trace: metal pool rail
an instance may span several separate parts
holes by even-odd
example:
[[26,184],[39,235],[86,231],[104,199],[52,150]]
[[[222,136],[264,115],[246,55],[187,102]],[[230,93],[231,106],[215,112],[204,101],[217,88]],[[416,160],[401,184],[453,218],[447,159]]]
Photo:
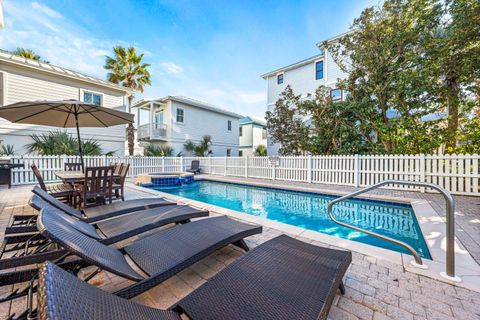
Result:
[[328,214],[333,221],[338,224],[376,237],[399,245],[407,249],[414,257],[415,261],[411,261],[413,265],[423,269],[429,268],[423,262],[416,250],[406,243],[389,237],[342,222],[336,219],[333,214],[332,211],[334,205],[340,202],[367,192],[383,186],[392,184],[414,186],[429,188],[436,190],[442,194],[446,201],[446,227],[447,231],[446,272],[441,272],[441,276],[442,276],[452,281],[458,282],[462,281],[460,277],[455,276],[455,253],[454,249],[455,229],[455,219],[454,215],[455,209],[455,202],[451,194],[448,190],[442,188],[437,185],[431,183],[397,180],[386,180],[381,182],[364,188],[333,200],[328,205]]

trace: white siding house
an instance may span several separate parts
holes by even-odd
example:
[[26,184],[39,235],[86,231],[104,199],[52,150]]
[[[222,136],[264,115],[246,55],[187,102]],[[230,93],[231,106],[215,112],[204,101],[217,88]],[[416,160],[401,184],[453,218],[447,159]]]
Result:
[[266,123],[249,117],[244,117],[246,118],[241,119],[239,125],[240,125],[239,138],[239,156],[250,156],[254,155],[255,149],[260,145],[268,146],[267,145]]
[[[98,104],[105,107],[125,111],[127,89],[107,81],[95,78],[67,69],[47,63],[27,59],[8,53],[0,51],[0,107],[22,101],[49,100],[61,100],[72,99],[86,101]],[[0,139],[4,145],[13,145],[16,154],[23,154],[27,153],[26,145],[32,142],[31,134],[42,134],[59,128],[35,125],[15,124],[0,118]],[[104,152],[114,151],[117,155],[125,155],[125,126],[116,126],[108,128],[81,128],[82,139],[94,138],[99,141]],[[76,136],[74,129],[61,129],[66,131]]]
[[[296,95],[301,95],[303,99],[314,93],[319,86],[323,85],[331,88],[332,97],[339,100],[343,99],[343,93],[335,87],[338,79],[342,79],[346,76],[334,61],[330,53],[326,50],[322,42],[317,44],[318,49],[321,50],[319,54],[304,60],[289,65],[261,75],[267,81],[267,110],[272,111],[279,96],[286,87],[289,84]],[[267,146],[269,155],[274,155],[278,153],[279,145],[271,142],[269,137],[267,137],[268,141]],[[335,41],[338,37],[327,40],[330,41]]]
[[184,149],[184,143],[188,140],[198,143],[204,135],[210,135],[212,140],[212,156],[238,156],[239,142],[239,121],[243,116],[190,98],[178,96],[168,96],[160,99],[140,100],[133,105],[137,110],[137,120],[139,124],[137,132],[137,138],[139,146],[136,153],[141,153],[142,147],[148,144],[155,144],[159,146],[168,146],[174,149],[174,155],[178,154],[189,155]]

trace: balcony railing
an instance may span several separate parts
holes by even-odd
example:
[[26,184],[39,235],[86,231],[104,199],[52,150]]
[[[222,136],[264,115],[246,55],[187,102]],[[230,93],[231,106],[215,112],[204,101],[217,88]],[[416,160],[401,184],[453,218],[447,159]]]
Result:
[[139,125],[137,133],[139,141],[140,140],[161,139],[162,139],[166,138],[167,134],[167,129],[166,125],[158,125],[154,124],[152,130],[150,124],[145,124],[143,125]]

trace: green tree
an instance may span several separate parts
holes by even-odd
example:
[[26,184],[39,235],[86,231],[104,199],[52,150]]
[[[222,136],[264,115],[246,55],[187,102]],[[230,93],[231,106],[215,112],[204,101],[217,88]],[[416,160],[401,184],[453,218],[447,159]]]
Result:
[[[120,46],[113,47],[114,57],[106,56],[106,60],[104,68],[109,71],[106,78],[111,82],[119,84],[131,90],[128,96],[128,112],[131,112],[132,105],[133,101],[134,93],[138,91],[143,93],[145,86],[151,84],[150,74],[147,68],[151,65],[142,61],[144,54],[137,54],[137,53],[134,47],[125,48]],[[132,123],[127,126],[127,137],[129,154],[133,156],[134,150],[135,129]]]
[[[425,95],[434,79],[426,67],[426,48],[435,40],[435,33],[431,31],[437,28],[443,14],[441,2],[434,0],[386,0],[381,7],[372,7],[365,9],[353,23],[351,32],[340,38],[338,42],[325,43],[326,48],[331,52],[334,59],[348,76],[345,80],[339,82],[339,87],[347,91],[363,126],[372,130],[375,144],[379,144],[386,153],[404,152],[408,148],[403,144],[407,142],[412,145],[425,144],[424,137],[430,136],[430,126],[435,126],[435,123],[422,123],[421,118],[435,111],[437,106]],[[410,138],[405,139],[406,133]]]
[[309,116],[311,124],[310,129],[310,141],[308,150],[313,154],[343,154],[362,153],[373,150],[374,146],[371,140],[371,130],[362,125],[362,120],[356,111],[355,104],[348,99],[345,101],[333,101],[330,94],[330,88],[321,85],[316,91],[314,97],[301,103],[300,107]]
[[[73,137],[64,131],[52,131],[45,134],[38,135],[34,134],[30,136],[33,141],[32,143],[25,145],[29,152],[36,153],[40,155],[78,155],[78,139]],[[83,154],[93,156],[102,154],[102,150],[98,141],[94,139],[89,139],[82,141]]]
[[471,95],[476,96],[476,105],[479,106],[480,88],[480,2],[476,0],[446,0],[444,4],[444,17],[435,32],[436,39],[426,47],[426,66],[436,80],[430,93],[435,96],[443,109],[447,111],[448,115],[445,139],[446,152],[455,152],[459,135],[465,136],[460,127],[462,118],[469,117],[475,104],[471,104]]
[[254,152],[255,156],[267,156],[267,147],[264,145],[258,145],[255,150]]
[[185,150],[193,154],[198,157],[205,157],[211,154],[212,154],[212,150],[210,148],[212,143],[211,138],[212,137],[208,135],[204,135],[201,140],[198,144],[196,144],[190,140],[187,140],[184,144],[184,146]]
[[173,155],[173,148],[169,146],[159,146],[152,144],[148,144],[144,149],[144,155],[146,156],[161,157],[169,157]]
[[273,111],[267,111],[266,113],[267,129],[271,138],[274,143],[280,143],[281,145],[279,152],[280,155],[302,155],[308,148],[308,136],[309,130],[307,125],[305,124],[303,110],[299,109],[300,96],[296,96],[290,86],[287,86],[276,102]]
[[25,58],[38,61],[42,58],[38,55],[32,50],[24,48],[17,48],[16,50],[12,52],[14,54],[22,57]]

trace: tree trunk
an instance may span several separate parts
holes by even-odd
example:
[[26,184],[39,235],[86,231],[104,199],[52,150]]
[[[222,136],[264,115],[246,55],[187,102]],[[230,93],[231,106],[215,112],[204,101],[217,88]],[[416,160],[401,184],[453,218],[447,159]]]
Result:
[[446,99],[448,110],[447,132],[446,137],[446,149],[447,153],[451,153],[455,151],[457,139],[457,132],[459,124],[459,96],[458,98],[459,90],[456,76],[450,76],[445,79],[445,84],[447,91],[446,95]]
[[[127,134],[128,148],[129,155],[132,156],[134,153],[135,133],[135,129],[133,125],[132,123],[128,124],[126,131]],[[129,95],[131,96],[128,96],[128,112],[131,113],[131,108],[133,100],[133,95]]]

